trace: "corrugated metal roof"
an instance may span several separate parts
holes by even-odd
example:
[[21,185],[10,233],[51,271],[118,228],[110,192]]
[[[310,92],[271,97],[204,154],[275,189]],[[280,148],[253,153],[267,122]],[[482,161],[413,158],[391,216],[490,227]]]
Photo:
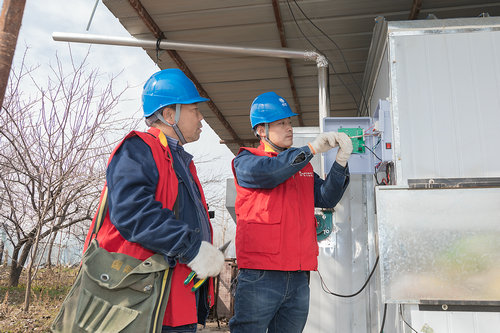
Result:
[[[355,116],[361,99],[360,88],[376,17],[383,16],[388,20],[407,20],[413,5],[413,1],[389,0],[290,0],[276,1],[280,11],[287,47],[304,50],[318,50],[330,60],[330,99],[332,116]],[[170,40],[271,48],[282,47],[278,26],[273,9],[273,0],[193,0],[189,1],[181,0],[102,0],[108,9],[118,18],[123,26],[136,38],[155,38],[154,25]],[[178,55],[212,100],[216,109],[203,105],[202,110],[208,123],[233,152],[237,152],[240,142],[255,139],[251,130],[248,115],[252,100],[262,92],[274,91],[287,99],[295,111],[292,90],[284,59],[178,51]],[[304,126],[318,126],[318,108],[317,71],[315,62],[291,60],[292,73]],[[421,8],[417,17],[424,20],[431,13],[439,18],[474,17],[486,12],[493,16],[500,15],[500,1],[457,0],[414,0],[415,4],[421,3]],[[162,51],[159,56],[159,68],[179,67],[171,58],[172,53]],[[149,56],[156,62],[156,52],[148,51]],[[299,123],[294,119],[294,127]],[[342,55],[336,45],[342,50]]]

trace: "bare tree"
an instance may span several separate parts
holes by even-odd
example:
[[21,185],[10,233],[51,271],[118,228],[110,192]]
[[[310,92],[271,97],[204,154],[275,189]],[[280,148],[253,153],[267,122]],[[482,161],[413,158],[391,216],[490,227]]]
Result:
[[21,26],[26,0],[4,0],[0,17],[0,45],[2,45],[0,56],[0,105],[2,105],[7,84],[12,61],[15,51],[20,28]]
[[225,204],[226,182],[228,177],[229,179],[233,175],[223,173],[220,167],[220,163],[224,163],[220,157],[214,157],[208,154],[196,155],[195,161],[197,168],[200,181],[202,185],[206,200],[210,210],[215,212],[215,217],[211,219],[214,233],[214,244],[220,246],[233,237],[234,237],[235,226],[229,214],[227,214]]
[[4,251],[4,243],[2,239],[0,239],[0,267],[2,264],[3,257]]
[[[95,212],[104,177],[107,158],[114,143],[112,137],[118,138],[125,129],[124,117],[119,118],[114,110],[125,88],[115,92],[114,83],[116,76],[105,78],[97,70],[88,68],[86,61],[88,54],[79,62],[75,61],[69,48],[70,68],[65,68],[59,57],[55,55],[55,65],[51,66],[47,82],[40,83],[35,73],[40,67],[28,68],[25,63],[26,51],[19,70],[13,70],[0,116],[0,191],[2,197],[0,204],[0,222],[13,249],[11,257],[10,286],[17,286],[23,268],[29,259],[25,310],[29,305],[29,292],[34,269],[46,249],[39,247],[43,244],[51,254],[51,247],[61,231],[78,224],[89,224]],[[22,90],[31,86],[32,93]]]

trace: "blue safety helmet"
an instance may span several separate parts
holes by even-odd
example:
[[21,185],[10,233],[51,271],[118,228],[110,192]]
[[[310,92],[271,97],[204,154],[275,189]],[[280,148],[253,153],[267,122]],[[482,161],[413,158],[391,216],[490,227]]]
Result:
[[265,123],[270,123],[282,119],[288,118],[294,116],[298,115],[292,111],[288,104],[286,100],[273,92],[267,92],[262,94],[255,98],[251,106],[250,117],[251,125],[254,130],[257,125]]
[[174,104],[190,104],[200,102],[209,101],[209,99],[201,97],[192,81],[180,70],[175,68],[172,68],[159,71],[152,75],[144,85],[142,97],[144,117],[148,117],[155,113],[158,110],[166,106]]

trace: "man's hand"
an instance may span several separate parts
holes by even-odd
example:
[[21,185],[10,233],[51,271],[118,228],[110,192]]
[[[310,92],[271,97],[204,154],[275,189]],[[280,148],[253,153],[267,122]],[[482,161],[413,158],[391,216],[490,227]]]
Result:
[[327,133],[322,133],[317,136],[315,140],[309,143],[308,144],[313,154],[323,153],[328,151],[328,150],[337,146],[337,141],[338,133],[334,132],[325,132]]
[[337,163],[344,167],[347,165],[348,160],[351,155],[353,148],[351,139],[349,138],[347,134],[343,133],[337,133],[337,141],[339,145],[339,149],[337,153],[336,158]]
[[222,252],[211,244],[205,241],[202,241],[199,251],[195,258],[187,264],[196,274],[198,279],[202,279],[206,278],[210,276],[217,276],[223,268],[224,262],[224,256]]

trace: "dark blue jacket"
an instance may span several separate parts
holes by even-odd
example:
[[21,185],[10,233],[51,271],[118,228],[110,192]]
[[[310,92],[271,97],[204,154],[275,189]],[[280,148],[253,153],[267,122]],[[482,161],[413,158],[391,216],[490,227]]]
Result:
[[[305,166],[309,163],[313,156],[308,146],[297,148],[290,148],[280,153],[275,157],[257,156],[245,150],[240,152],[234,159],[234,165],[237,181],[240,186],[248,188],[261,188],[268,189],[276,187],[294,175]],[[325,180],[322,179],[314,172],[314,197],[315,207],[326,208],[331,208],[335,206],[342,197],[349,183],[350,177],[348,166],[343,167],[336,162],[334,162]]]
[[126,140],[115,154],[108,167],[106,176],[109,193],[109,209],[111,221],[116,228],[126,240],[138,243],[152,251],[163,254],[171,266],[175,266],[176,262],[189,263],[197,254],[202,240],[210,242],[210,231],[209,222],[205,212],[200,212],[202,208],[201,197],[190,174],[183,166],[181,159],[191,156],[173,141],[169,140],[169,144],[174,162],[174,169],[179,180],[177,201],[179,205],[179,219],[176,219],[173,211],[162,207],[161,203],[155,200],[155,195],[159,174],[149,146],[139,137],[135,136]]

